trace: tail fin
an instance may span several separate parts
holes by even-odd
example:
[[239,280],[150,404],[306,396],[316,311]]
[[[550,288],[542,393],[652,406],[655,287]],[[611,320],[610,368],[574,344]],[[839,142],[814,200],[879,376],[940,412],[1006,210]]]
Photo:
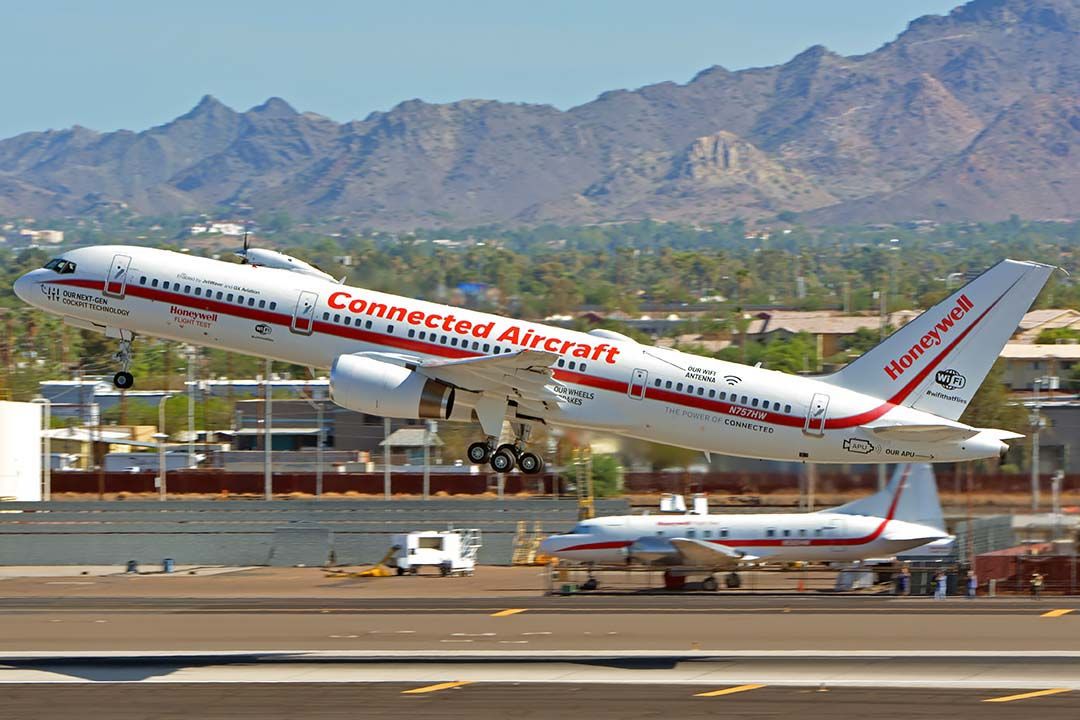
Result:
[[[945,525],[932,466],[925,463],[898,465],[885,490],[826,511],[834,513],[888,517],[891,509],[893,519],[929,526],[944,531]],[[893,506],[897,493],[901,493],[899,498]]]
[[926,311],[847,366],[822,380],[835,385],[952,420],[958,419],[983,381],[997,357],[1055,268],[1038,263],[1004,260],[986,271],[949,297]]

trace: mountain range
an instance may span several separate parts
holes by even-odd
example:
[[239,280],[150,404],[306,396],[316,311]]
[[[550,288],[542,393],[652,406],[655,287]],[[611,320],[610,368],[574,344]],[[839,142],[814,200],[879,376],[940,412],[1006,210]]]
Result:
[[566,111],[545,105],[469,100],[439,105],[412,99],[361,120],[339,123],[273,98],[245,112],[236,112],[208,95],[184,116],[149,130],[100,133],[78,126],[66,130],[26,133],[0,142],[0,215],[74,216],[119,202],[144,215],[205,210],[221,207],[288,212],[299,218],[342,218],[367,227],[386,228],[600,222],[646,218],[705,222],[793,213],[811,225],[911,220],[998,220],[1014,214],[1033,219],[1080,218],[1080,0],[973,0],[945,15],[915,19],[895,40],[866,55],[844,56],[813,46],[782,65],[733,71],[711,66],[683,85],[668,81],[632,90],[614,90]]

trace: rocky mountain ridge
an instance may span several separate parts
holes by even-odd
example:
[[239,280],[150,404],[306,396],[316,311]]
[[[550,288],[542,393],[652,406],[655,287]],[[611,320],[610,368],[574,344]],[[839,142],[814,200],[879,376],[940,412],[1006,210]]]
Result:
[[338,217],[371,227],[464,226],[492,223],[576,223],[643,218],[707,221],[773,216],[787,210],[812,223],[852,223],[915,219],[1077,218],[1080,209],[1080,0],[973,0],[946,15],[917,18],[895,40],[866,55],[845,57],[815,45],[783,65],[732,72],[718,66],[702,71],[684,85],[670,82],[604,93],[589,103],[564,111],[549,106],[474,100],[436,105],[413,99],[358,121],[339,123],[313,113],[300,113],[277,97],[246,112],[236,112],[209,96],[176,121],[141,132],[98,133],[81,127],[21,135],[0,142],[0,215],[68,215],[89,212],[102,203],[122,202],[140,213],[156,214],[234,206],[266,211],[284,209],[299,217]]

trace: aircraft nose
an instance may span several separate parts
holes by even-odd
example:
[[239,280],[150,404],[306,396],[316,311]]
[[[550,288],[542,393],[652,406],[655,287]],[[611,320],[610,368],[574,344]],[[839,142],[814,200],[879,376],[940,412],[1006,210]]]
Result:
[[15,280],[13,287],[13,291],[16,296],[23,301],[29,303],[31,302],[30,298],[33,281],[31,277],[33,273],[27,273]]

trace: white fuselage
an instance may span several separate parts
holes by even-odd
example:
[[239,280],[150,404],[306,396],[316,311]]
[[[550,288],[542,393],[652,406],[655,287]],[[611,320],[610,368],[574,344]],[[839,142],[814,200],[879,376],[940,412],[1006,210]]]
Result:
[[18,279],[15,290],[22,299],[77,326],[101,330],[116,338],[130,334],[154,336],[320,368],[330,368],[337,356],[366,351],[405,354],[422,358],[463,358],[531,348],[559,354],[553,368],[559,400],[537,420],[549,424],[597,430],[704,451],[754,458],[829,463],[925,461],[955,461],[997,456],[1003,446],[999,440],[979,435],[964,441],[922,442],[883,439],[859,427],[882,419],[894,424],[939,425],[942,418],[816,380],[640,344],[625,338],[585,333],[351,287],[290,270],[228,263],[150,248],[108,246],[77,249],[63,254],[76,268],[64,274],[42,268]]

